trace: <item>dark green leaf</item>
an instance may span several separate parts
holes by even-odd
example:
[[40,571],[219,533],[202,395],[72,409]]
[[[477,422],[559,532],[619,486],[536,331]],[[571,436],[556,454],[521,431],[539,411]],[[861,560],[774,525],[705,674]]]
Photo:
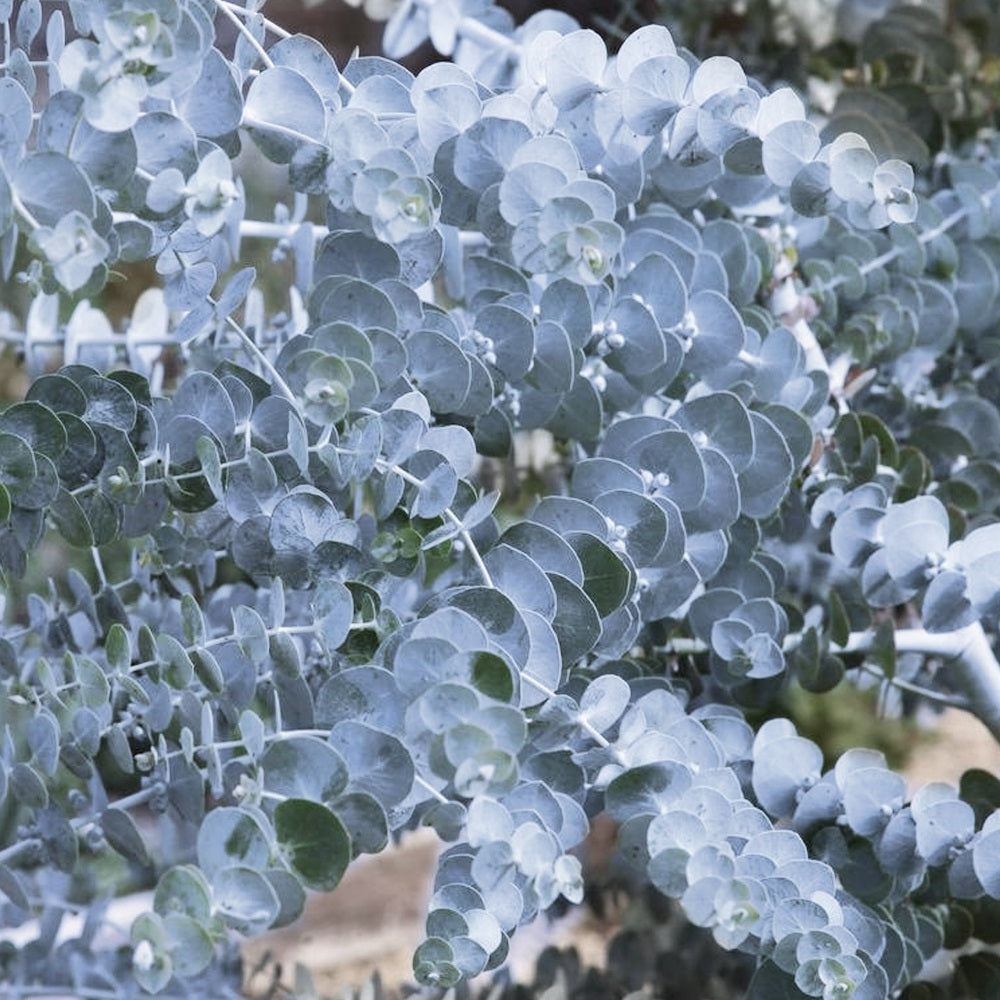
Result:
[[101,828],[111,847],[125,858],[143,866],[150,865],[150,857],[144,839],[131,815],[121,809],[110,807],[103,811],[100,818]]
[[351,839],[343,823],[328,807],[314,801],[292,798],[279,803],[275,810],[275,833],[279,847],[295,875],[309,888],[329,891],[338,884],[351,858]]
[[380,803],[374,797],[363,792],[353,792],[341,796],[332,803],[333,811],[340,820],[350,836],[352,858],[364,852],[374,854],[383,850],[388,842],[388,822],[385,811]]
[[600,616],[592,601],[582,589],[562,575],[550,572],[548,576],[556,595],[556,613],[552,626],[558,640],[564,665],[575,662],[591,650],[600,638],[601,632]]
[[54,461],[59,459],[67,445],[67,436],[65,428],[57,415],[47,406],[35,401],[28,401],[14,404],[0,414],[0,431],[16,435],[26,440],[33,450],[45,455]]
[[52,804],[37,813],[36,817],[39,833],[48,851],[52,862],[59,871],[72,873],[76,865],[79,854],[77,833],[61,809]]
[[831,588],[828,596],[830,617],[830,638],[837,646],[843,646],[847,643],[850,632],[850,623],[842,600],[839,594],[835,589]]
[[68,544],[80,548],[89,548],[95,544],[95,536],[85,511],[76,497],[61,486],[58,494],[49,507],[49,515],[62,536]]
[[966,771],[962,774],[960,784],[960,797],[974,807],[978,828],[993,813],[1000,809],[1000,780],[994,775],[977,767]]
[[225,689],[225,677],[215,656],[206,649],[194,649],[189,652],[195,675],[198,679],[211,694],[216,695],[222,694]]
[[887,620],[880,623],[876,630],[869,653],[870,658],[879,667],[886,679],[891,681],[895,675],[896,665],[896,654],[893,623]]

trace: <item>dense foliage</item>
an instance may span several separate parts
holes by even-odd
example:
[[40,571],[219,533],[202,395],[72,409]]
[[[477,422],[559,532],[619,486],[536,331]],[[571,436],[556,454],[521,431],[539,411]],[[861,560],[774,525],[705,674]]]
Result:
[[[36,919],[31,943],[0,945],[0,996],[223,997],[239,989],[226,941],[295,920],[310,889],[332,889],[353,859],[420,823],[445,839],[415,978],[437,990],[500,966],[515,928],[558,900],[584,896],[577,848],[597,812],[611,814],[624,858],[722,946],[755,958],[748,997],[878,1000],[903,991],[939,951],[988,939],[1000,902],[1000,781],[980,771],[908,794],[879,753],[854,748],[831,767],[787,719],[748,723],[792,682],[820,695],[850,676],[974,712],[1000,738],[1000,669],[994,652],[1000,606],[1000,190],[991,35],[949,34],[933,10],[895,6],[836,57],[856,62],[824,128],[794,89],[753,79],[728,55],[692,56],[662,24],[638,27],[615,47],[558,12],[541,12],[519,27],[488,0],[405,0],[393,9],[384,44],[395,60],[429,37],[445,60],[414,75],[389,58],[356,57],[340,70],[319,44],[269,23],[254,0],[69,0],[68,12],[39,0],[0,0],[0,262],[6,307],[0,325],[24,365],[24,396],[0,411],[0,557],[11,599],[0,633],[0,912],[7,927]],[[500,507],[481,470],[530,431],[547,433],[559,482],[525,513]],[[108,884],[156,883],[125,949],[101,945]],[[264,220],[246,217],[254,156],[279,165],[293,195]],[[1000,964],[979,953],[959,967],[982,996],[1000,991]],[[143,284],[119,330],[104,311],[119,275]],[[962,3],[955,16],[970,27],[990,4]]]

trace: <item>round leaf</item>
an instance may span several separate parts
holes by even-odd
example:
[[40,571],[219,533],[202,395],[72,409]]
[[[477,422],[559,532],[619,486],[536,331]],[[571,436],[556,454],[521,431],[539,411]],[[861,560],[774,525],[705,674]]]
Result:
[[274,822],[278,846],[295,875],[309,888],[329,891],[339,883],[351,858],[351,838],[343,823],[328,807],[314,801],[292,798],[280,803],[275,809]]

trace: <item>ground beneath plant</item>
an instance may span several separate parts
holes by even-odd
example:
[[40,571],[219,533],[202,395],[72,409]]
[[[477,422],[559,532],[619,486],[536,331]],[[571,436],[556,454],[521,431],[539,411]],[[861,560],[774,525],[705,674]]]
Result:
[[[432,833],[423,831],[407,835],[399,846],[355,864],[335,892],[311,897],[304,916],[291,926],[254,939],[246,945],[247,969],[253,968],[268,952],[282,967],[282,982],[293,984],[295,964],[306,966],[320,995],[338,996],[347,988],[358,988],[378,969],[384,984],[395,985],[410,980],[412,952],[422,939],[427,900],[440,843]],[[929,738],[920,741],[905,772],[911,791],[931,781],[957,782],[963,771],[974,766],[1000,774],[1000,746],[977,719],[959,710],[949,710],[939,717]],[[536,955],[547,945],[575,945],[585,963],[602,965],[605,945],[615,928],[580,907],[553,924],[544,918],[527,928],[521,928],[513,939],[511,960],[514,977],[530,979]],[[248,994],[260,996],[271,974],[260,974],[248,983]]]

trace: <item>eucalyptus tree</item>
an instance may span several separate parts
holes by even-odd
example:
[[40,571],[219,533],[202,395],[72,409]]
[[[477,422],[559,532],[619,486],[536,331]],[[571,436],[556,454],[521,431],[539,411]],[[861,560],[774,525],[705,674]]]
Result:
[[[854,676],[975,713],[999,738],[1000,418],[997,411],[1000,213],[995,132],[925,157],[875,94],[822,131],[795,90],[756,82],[729,56],[696,57],[659,24],[634,30],[611,55],[602,37],[554,11],[517,25],[489,0],[403,0],[386,24],[386,57],[355,57],[340,69],[314,40],[282,30],[251,0],[70,0],[68,6],[0,0],[0,266],[8,305],[0,319],[27,389],[0,412],[0,559],[12,598],[0,634],[0,890],[5,925],[37,919],[37,940],[0,949],[3,997],[237,996],[231,939],[294,921],[309,890],[333,889],[350,863],[419,824],[446,840],[414,973],[430,994],[502,965],[514,930],[561,897],[578,903],[585,888],[576,849],[600,811],[617,820],[622,855],[721,944],[756,957],[750,997],[884,998],[900,993],[938,951],[989,936],[1000,898],[1000,782],[980,770],[913,795],[877,752],[851,749],[831,768],[788,719],[748,723],[794,682],[819,696]],[[500,506],[481,469],[528,430],[550,434],[561,482],[525,512]],[[888,60],[900,38],[926,46],[922,67],[947,67],[948,35],[931,12],[899,7],[873,26]],[[101,947],[107,894],[140,879],[156,888],[126,947]],[[287,177],[287,201],[249,218],[255,156]],[[145,284],[120,325],[102,307],[121,274]],[[985,995],[1000,988],[1000,965],[979,954],[960,967]],[[445,58],[414,75],[397,61],[428,37]],[[848,125],[872,121],[872,141]]]

